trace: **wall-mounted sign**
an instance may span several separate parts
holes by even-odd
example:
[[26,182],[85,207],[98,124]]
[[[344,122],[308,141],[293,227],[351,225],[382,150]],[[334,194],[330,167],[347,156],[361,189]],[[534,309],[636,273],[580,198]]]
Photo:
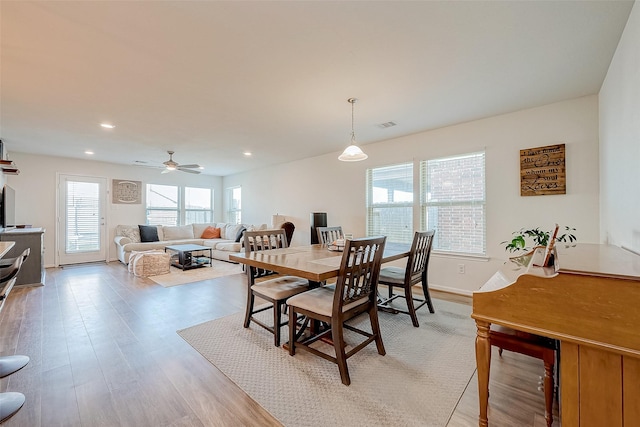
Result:
[[112,204],[141,204],[141,199],[142,185],[141,181],[135,181],[112,179]]
[[530,196],[560,194],[566,194],[565,144],[547,146],[520,150],[520,167],[521,189],[521,196]]

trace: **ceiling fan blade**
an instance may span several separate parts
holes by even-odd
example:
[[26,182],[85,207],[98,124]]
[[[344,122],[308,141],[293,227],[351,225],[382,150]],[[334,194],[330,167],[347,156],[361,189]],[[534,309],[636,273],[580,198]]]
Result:
[[181,168],[200,168],[200,165],[196,164],[193,164],[183,165],[182,164],[178,166]]
[[177,169],[183,172],[185,172],[195,174],[199,174],[201,173],[200,170],[184,169],[183,170],[183,166],[179,166]]

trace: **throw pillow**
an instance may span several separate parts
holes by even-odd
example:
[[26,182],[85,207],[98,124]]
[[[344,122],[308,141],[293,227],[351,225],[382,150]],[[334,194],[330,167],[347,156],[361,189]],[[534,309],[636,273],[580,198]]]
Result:
[[138,227],[130,226],[119,226],[119,231],[118,229],[117,235],[123,236],[128,238],[134,243],[138,243],[141,241],[140,238],[139,228]]
[[141,242],[155,242],[159,241],[158,234],[157,226],[139,225],[140,237]]
[[235,239],[235,242],[240,242],[246,229],[244,226],[243,226],[238,229]]
[[221,229],[212,226],[208,226],[203,232],[201,236],[201,238],[206,239],[221,238]]

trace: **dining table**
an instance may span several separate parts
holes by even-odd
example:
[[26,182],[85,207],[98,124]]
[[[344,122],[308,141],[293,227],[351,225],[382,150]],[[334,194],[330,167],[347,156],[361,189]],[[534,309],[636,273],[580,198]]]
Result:
[[[276,272],[282,274],[291,275],[304,278],[312,282],[320,283],[338,276],[343,253],[338,250],[331,250],[331,246],[319,244],[306,245],[257,251],[241,252],[229,256],[230,260],[252,267]],[[386,242],[381,263],[385,263],[401,259],[409,255],[410,248],[409,244]]]
[[[247,251],[229,255],[229,259],[248,266],[251,270],[260,269],[286,275],[291,275],[307,279],[311,288],[322,285],[329,279],[338,277],[343,254],[341,250],[332,249],[333,245],[313,244],[307,245],[256,251]],[[383,253],[382,263],[392,262],[408,256],[410,251],[410,244],[392,243],[386,242]],[[312,336],[322,331],[324,329],[314,320],[309,330]],[[308,319],[302,321],[302,326],[296,340],[304,333]],[[289,343],[284,343],[283,348],[287,351]],[[326,341],[332,345],[330,336]]]

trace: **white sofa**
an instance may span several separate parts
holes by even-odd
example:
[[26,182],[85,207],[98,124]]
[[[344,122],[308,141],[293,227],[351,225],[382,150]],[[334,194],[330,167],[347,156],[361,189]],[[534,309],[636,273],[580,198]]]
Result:
[[[162,250],[167,246],[181,244],[196,244],[212,248],[212,258],[221,260],[229,261],[229,254],[240,252],[242,247],[242,239],[238,237],[242,235],[243,230],[259,230],[268,228],[266,224],[258,226],[243,224],[215,223],[207,223],[205,224],[191,224],[183,226],[157,226],[158,234],[158,241],[148,242],[141,242],[139,229],[138,225],[120,225],[116,226],[114,242],[116,246],[118,259],[124,264],[128,264],[131,251],[144,251],[154,249]],[[210,226],[220,228],[221,238],[205,239],[201,237],[205,229]]]

